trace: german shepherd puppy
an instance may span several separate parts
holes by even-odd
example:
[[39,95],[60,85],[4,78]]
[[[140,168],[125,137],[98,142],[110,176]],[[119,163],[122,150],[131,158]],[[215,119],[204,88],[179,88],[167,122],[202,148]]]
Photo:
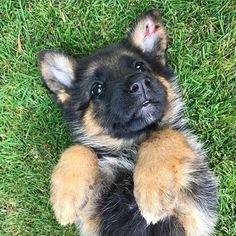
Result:
[[51,201],[57,220],[63,225],[74,222],[83,236],[124,236],[173,235],[203,236],[210,235],[216,221],[216,181],[208,166],[205,153],[197,138],[187,126],[183,113],[183,104],[176,79],[168,67],[166,57],[167,35],[158,10],[154,9],[147,12],[137,19],[127,38],[116,44],[97,51],[90,56],[77,60],[63,53],[53,50],[45,50],[39,53],[39,61],[42,78],[49,90],[53,92],[64,110],[65,118],[71,128],[76,144],[65,151],[62,155],[52,174]]

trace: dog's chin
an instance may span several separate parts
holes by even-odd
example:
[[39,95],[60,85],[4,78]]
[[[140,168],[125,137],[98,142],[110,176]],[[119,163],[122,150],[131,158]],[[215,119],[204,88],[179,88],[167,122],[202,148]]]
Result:
[[145,102],[139,107],[138,108],[134,113],[132,117],[132,120],[140,120],[140,122],[148,125],[156,121],[159,117],[161,109],[160,108],[160,103],[158,102]]
[[121,138],[134,138],[139,136],[149,130],[150,127],[159,120],[160,120],[163,115],[162,107],[160,103],[156,102],[151,103],[149,102],[144,104],[143,104],[136,109],[135,110],[132,115],[129,121],[119,125],[113,126],[112,132],[111,132],[114,137]]

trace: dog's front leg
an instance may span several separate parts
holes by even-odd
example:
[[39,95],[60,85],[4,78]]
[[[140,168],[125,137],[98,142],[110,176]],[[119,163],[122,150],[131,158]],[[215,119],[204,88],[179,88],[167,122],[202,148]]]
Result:
[[138,158],[134,173],[134,194],[141,213],[148,223],[156,223],[171,216],[175,217],[182,226],[188,236],[205,236],[210,234],[215,223],[216,185],[215,181],[208,167],[204,157],[190,146],[188,139],[184,135],[177,131],[169,129],[154,132],[146,141],[141,144],[138,154]]
[[57,219],[61,225],[65,225],[70,223],[74,223],[81,210],[85,208],[89,200],[93,190],[98,171],[98,167],[97,158],[96,154],[90,149],[84,146],[80,145],[74,145],[65,150],[61,156],[61,157],[53,172],[51,183],[51,201],[55,215]]

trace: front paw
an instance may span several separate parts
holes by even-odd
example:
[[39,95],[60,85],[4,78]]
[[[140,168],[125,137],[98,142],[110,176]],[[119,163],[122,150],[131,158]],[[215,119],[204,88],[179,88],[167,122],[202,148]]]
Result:
[[184,136],[177,131],[166,129],[152,134],[148,139],[141,144],[138,153],[138,159],[134,171],[134,195],[141,212],[148,223],[155,223],[167,216],[173,215],[181,189],[188,187],[189,177],[189,164],[195,157]]
[[175,204],[177,197],[178,192],[176,190],[173,183],[174,182],[173,175],[166,170],[161,168],[157,168],[146,165],[146,166],[138,164],[135,169],[134,174],[134,195],[139,208],[142,215],[145,219],[148,224],[152,223],[154,224],[168,216],[172,215]]
[[75,145],[66,150],[62,155],[60,160],[54,170],[51,181],[51,198],[50,198],[55,215],[58,221],[62,225],[66,225],[70,223],[74,223],[78,217],[79,213],[85,208],[92,195],[98,171],[97,159],[95,153],[89,149],[83,146],[79,145]]

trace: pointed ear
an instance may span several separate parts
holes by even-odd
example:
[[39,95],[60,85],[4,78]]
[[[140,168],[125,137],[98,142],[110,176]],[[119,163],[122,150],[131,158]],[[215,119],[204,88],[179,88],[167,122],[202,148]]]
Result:
[[59,52],[52,50],[42,50],[38,55],[40,71],[42,76],[42,78],[45,83],[49,89],[49,90],[53,92],[61,102],[63,102],[68,98],[69,94],[67,93],[68,89],[72,86],[73,81],[75,78],[75,76],[76,60],[69,56],[60,52]]
[[129,38],[130,41],[133,46],[138,48],[144,53],[150,53],[154,55],[157,59],[159,61],[163,64],[166,64],[166,57],[165,53],[167,46],[167,34],[163,25],[159,10],[158,9],[154,9],[145,13],[145,14],[138,18],[134,26],[131,31]]

